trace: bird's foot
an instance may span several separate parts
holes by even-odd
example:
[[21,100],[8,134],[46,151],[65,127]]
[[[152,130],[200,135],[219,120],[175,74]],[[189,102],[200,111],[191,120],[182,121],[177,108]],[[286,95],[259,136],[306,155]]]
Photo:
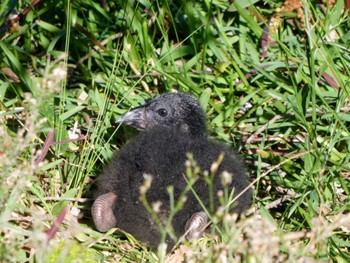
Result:
[[208,221],[208,217],[206,213],[204,212],[196,212],[198,213],[194,213],[191,217],[186,223],[185,228],[186,237],[189,241],[197,239],[202,235],[202,233],[204,230]]
[[117,199],[117,195],[113,192],[109,192],[98,197],[94,202],[92,206],[91,211],[92,217],[97,230],[101,232],[105,232],[116,225],[117,222],[113,212],[113,207],[115,204]]

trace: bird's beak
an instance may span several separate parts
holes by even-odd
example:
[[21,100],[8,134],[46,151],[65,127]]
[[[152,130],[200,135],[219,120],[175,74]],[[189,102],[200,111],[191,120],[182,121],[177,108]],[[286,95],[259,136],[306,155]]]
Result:
[[135,128],[139,130],[143,130],[146,128],[148,120],[148,116],[146,108],[144,106],[140,106],[132,109],[128,112],[125,113],[119,117],[116,121],[116,123],[121,123],[128,126]]

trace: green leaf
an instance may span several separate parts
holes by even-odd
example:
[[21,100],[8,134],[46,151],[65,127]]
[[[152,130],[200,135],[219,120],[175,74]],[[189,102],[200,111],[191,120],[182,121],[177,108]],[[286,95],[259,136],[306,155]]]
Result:
[[37,20],[36,23],[38,26],[48,31],[53,33],[57,33],[61,31],[61,29],[51,24],[41,20]]
[[235,1],[229,6],[228,11],[231,12],[237,11],[237,7],[235,6],[238,6],[240,8],[246,8],[252,5],[253,5],[259,1],[257,0],[237,0]]
[[52,211],[52,213],[53,215],[58,216],[62,211],[68,204],[68,202],[66,201],[61,201],[57,203],[53,206]]
[[7,62],[8,64],[18,77],[33,94],[34,96],[38,96],[38,91],[35,85],[32,85],[32,81],[31,78],[24,68],[22,67],[22,63],[17,59],[18,55],[15,55],[5,43],[5,42],[0,41],[0,47],[3,51],[8,59]]
[[87,107],[83,106],[77,106],[75,107],[74,107],[60,115],[59,117],[61,121],[64,121],[68,119],[77,113],[81,111]]

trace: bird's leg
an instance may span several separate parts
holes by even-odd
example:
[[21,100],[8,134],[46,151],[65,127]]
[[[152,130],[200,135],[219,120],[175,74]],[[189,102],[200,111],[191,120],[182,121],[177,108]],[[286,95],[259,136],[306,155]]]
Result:
[[98,197],[94,202],[92,206],[91,211],[92,217],[97,230],[101,232],[105,232],[116,225],[117,222],[113,212],[113,207],[115,204],[117,199],[117,195],[113,192],[109,192]]
[[198,239],[201,235],[206,226],[206,225],[208,221],[208,217],[206,213],[204,212],[195,212],[191,217],[186,223],[185,226],[185,231],[187,240],[191,241],[192,240]]

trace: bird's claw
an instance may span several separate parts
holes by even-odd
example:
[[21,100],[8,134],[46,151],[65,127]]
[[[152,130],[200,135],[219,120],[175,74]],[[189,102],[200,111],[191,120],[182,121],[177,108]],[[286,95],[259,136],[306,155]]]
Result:
[[94,202],[92,206],[91,211],[92,217],[97,230],[101,232],[105,232],[115,226],[117,222],[113,212],[113,207],[115,204],[117,199],[117,195],[113,192],[109,192],[98,197]]
[[202,234],[202,233],[206,226],[208,221],[208,217],[206,213],[204,212],[196,212],[198,213],[194,213],[191,217],[186,223],[185,227],[186,239],[190,241],[193,240],[198,239]]

